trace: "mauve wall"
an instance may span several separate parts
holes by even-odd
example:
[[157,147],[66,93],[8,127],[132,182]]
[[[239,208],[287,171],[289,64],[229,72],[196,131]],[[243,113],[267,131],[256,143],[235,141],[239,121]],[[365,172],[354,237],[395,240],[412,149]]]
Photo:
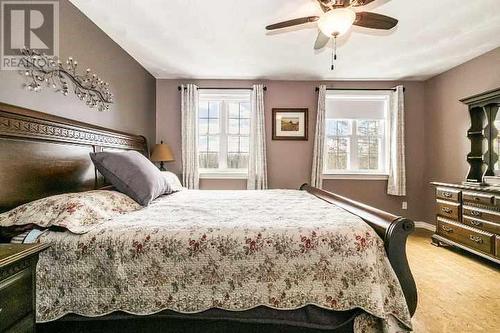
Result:
[[30,92],[23,88],[24,78],[15,71],[0,71],[0,101],[72,119],[132,133],[145,135],[150,141],[154,141],[155,129],[155,80],[147,71],[82,13],[67,0],[61,0],[59,5],[60,27],[60,57],[65,61],[67,57],[72,56],[77,60],[83,71],[87,68],[91,68],[105,81],[109,82],[115,101],[109,112],[99,112],[95,109],[90,109],[72,93],[66,97],[47,88],[38,93]]
[[[296,189],[303,183],[310,181],[317,102],[317,94],[314,89],[320,82],[306,81],[265,81],[259,81],[268,87],[265,96],[268,174],[270,188],[287,188]],[[424,130],[424,84],[420,82],[327,82],[328,87],[363,88],[390,88],[402,83],[405,87],[407,129],[406,133],[408,188],[408,198],[395,197],[386,195],[386,181],[378,180],[324,180],[324,188],[394,213],[420,220],[422,206],[420,198],[422,193],[425,148],[423,144],[425,135]],[[156,117],[156,141],[163,140],[172,146],[176,161],[166,165],[169,169],[177,173],[181,173],[181,132],[180,93],[177,88],[180,83],[193,82],[202,87],[250,87],[254,81],[200,80],[157,80],[156,99],[157,112]],[[309,109],[309,141],[271,141],[271,110],[278,107],[305,107]],[[246,185],[246,180],[211,180],[203,179],[200,187],[204,189],[243,189]],[[404,199],[408,201],[408,211],[401,210],[401,203]]]
[[425,82],[425,127],[426,135],[425,139],[426,161],[425,183],[423,195],[425,217],[422,218],[427,222],[435,224],[434,209],[434,188],[429,185],[430,181],[455,182],[461,182],[465,179],[468,169],[468,165],[466,161],[466,156],[470,148],[469,142],[466,138],[466,132],[470,125],[467,106],[459,102],[460,99],[500,87],[500,47],[483,55],[430,79]]

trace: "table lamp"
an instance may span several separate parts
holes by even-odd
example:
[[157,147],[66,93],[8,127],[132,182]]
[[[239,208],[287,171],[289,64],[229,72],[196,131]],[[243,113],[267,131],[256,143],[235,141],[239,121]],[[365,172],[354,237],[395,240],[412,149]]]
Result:
[[153,150],[151,157],[151,161],[158,162],[160,162],[160,171],[167,171],[164,167],[164,162],[167,162],[174,161],[174,158],[171,150],[168,144],[164,144],[162,140],[160,144],[156,144]]

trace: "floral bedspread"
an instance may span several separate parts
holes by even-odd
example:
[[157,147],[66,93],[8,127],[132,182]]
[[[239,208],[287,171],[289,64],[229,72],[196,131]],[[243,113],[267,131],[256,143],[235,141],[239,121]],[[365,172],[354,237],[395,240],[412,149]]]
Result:
[[135,314],[150,314],[167,309],[188,313],[203,311],[214,307],[235,311],[248,309],[261,305],[277,309],[295,309],[310,304],[329,309],[346,310],[358,307],[370,314],[360,316],[355,326],[358,332],[406,332],[411,326],[410,317],[400,285],[385,254],[383,242],[373,230],[359,218],[304,191],[288,190],[242,191],[204,191],[186,190],[156,199],[148,208],[116,217],[83,235],[76,235],[69,232],[48,232],[41,236],[40,241],[53,243],[52,247],[41,254],[37,270],[37,322],[52,321],[70,312],[86,316],[98,316],[119,310]]

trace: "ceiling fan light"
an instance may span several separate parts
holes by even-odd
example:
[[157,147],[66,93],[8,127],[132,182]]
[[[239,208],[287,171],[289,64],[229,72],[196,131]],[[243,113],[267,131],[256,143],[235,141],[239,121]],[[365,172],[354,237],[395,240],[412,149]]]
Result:
[[318,21],[318,26],[322,33],[327,36],[336,36],[341,35],[348,31],[352,25],[356,18],[356,14],[353,10],[346,8],[340,8],[338,9],[330,10],[322,15]]

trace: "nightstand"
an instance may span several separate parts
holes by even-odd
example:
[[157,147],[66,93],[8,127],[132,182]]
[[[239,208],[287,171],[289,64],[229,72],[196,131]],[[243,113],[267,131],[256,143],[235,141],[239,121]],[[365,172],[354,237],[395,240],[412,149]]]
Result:
[[47,244],[0,244],[0,332],[35,332],[35,289],[36,267],[39,253],[50,246]]

